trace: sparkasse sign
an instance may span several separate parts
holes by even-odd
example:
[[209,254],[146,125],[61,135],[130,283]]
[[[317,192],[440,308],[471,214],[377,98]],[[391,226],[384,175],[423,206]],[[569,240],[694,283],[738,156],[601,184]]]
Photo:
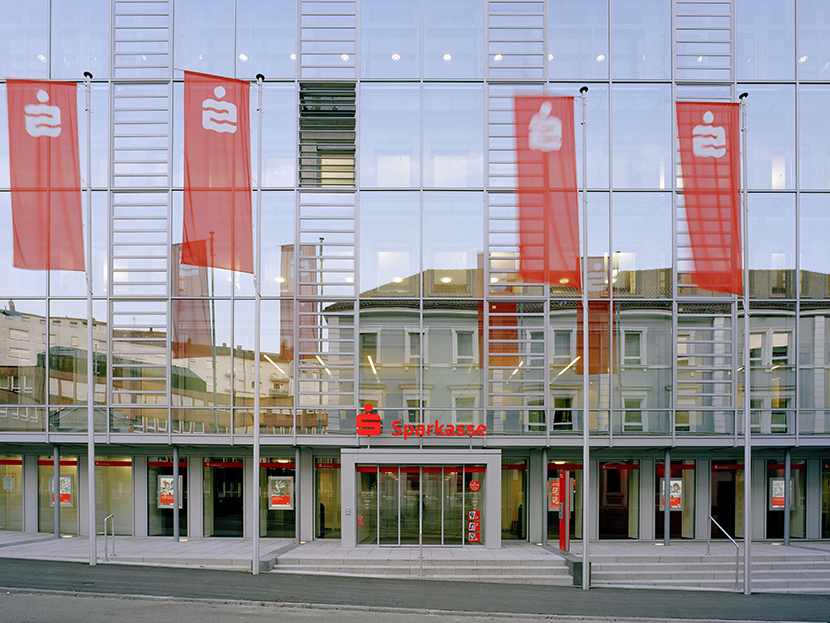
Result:
[[[404,440],[410,437],[459,436],[486,436],[487,430],[486,425],[482,424],[477,426],[473,424],[405,424],[399,420],[392,422],[392,437],[403,436]],[[376,436],[381,434],[382,430],[381,415],[374,411],[371,404],[366,404],[363,413],[359,413],[356,418],[357,434],[363,436]]]

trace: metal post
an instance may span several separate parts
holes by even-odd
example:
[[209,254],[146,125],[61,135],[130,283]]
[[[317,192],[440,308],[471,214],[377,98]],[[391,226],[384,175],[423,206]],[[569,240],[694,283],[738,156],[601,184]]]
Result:
[[173,531],[176,542],[179,542],[180,529],[179,520],[180,522],[179,511],[180,498],[179,483],[179,452],[177,446],[173,446]]
[[296,447],[295,452],[295,469],[294,504],[295,526],[295,539],[297,544],[301,543],[300,538],[301,533],[300,526],[301,515],[300,508],[301,495],[300,494],[301,487],[300,476],[300,468],[301,452],[299,447]]
[[582,153],[582,205],[583,209],[582,220],[582,293],[583,339],[582,360],[583,370],[583,482],[582,587],[586,591],[590,586],[590,558],[589,553],[590,529],[589,512],[591,504],[590,487],[590,471],[589,467],[590,453],[589,416],[589,344],[587,275],[588,269],[588,247],[587,158],[587,127],[586,112],[588,87],[584,86],[580,88],[581,98],[581,119],[583,148]]
[[670,496],[671,488],[670,484],[671,476],[671,462],[670,449],[666,448],[665,452],[664,467],[664,489],[662,493],[664,500],[663,504],[664,508],[664,537],[663,542],[664,546],[670,546]]
[[95,472],[94,407],[94,391],[95,387],[94,360],[92,278],[92,206],[91,183],[91,80],[93,76],[90,72],[84,72],[86,127],[86,188],[87,192],[86,221],[87,229],[86,252],[87,312],[87,409],[88,431],[88,484],[89,542],[89,565],[97,565],[96,495]]
[[748,226],[747,182],[746,115],[746,98],[749,93],[742,93],[740,97],[743,177],[742,190],[743,199],[742,206],[743,235],[742,240],[743,264],[744,346],[744,532],[744,595],[751,595],[751,542],[752,538],[751,469],[751,417],[750,394],[751,377],[750,370],[750,322],[749,289]]
[[[257,110],[258,116],[257,157],[257,186],[256,229],[258,240],[255,247],[256,251],[254,283],[255,289],[255,320],[254,371],[253,458],[253,496],[252,500],[253,532],[252,573],[259,574],[260,530],[260,517],[259,513],[260,497],[260,395],[261,389],[260,368],[261,348],[260,344],[261,304],[261,248],[262,234],[261,230],[262,212],[262,185],[261,181],[262,173],[262,94],[264,75],[260,73],[256,75],[257,81]],[[295,475],[299,466],[295,465]]]
[[542,484],[544,492],[542,499],[543,500],[542,519],[542,537],[541,541],[543,546],[547,546],[548,520],[549,503],[548,472],[548,451],[545,447],[542,452]]
[[785,461],[784,459],[785,473],[784,518],[784,546],[790,546],[791,502],[791,488],[790,484],[791,480],[791,451],[788,447],[785,451]]
[[[217,369],[216,322],[215,297],[215,232],[210,230],[210,312],[211,334],[212,377],[213,393],[213,411],[214,427],[213,434],[219,434],[218,419],[218,408]],[[233,365],[231,356],[231,371]]]
[[52,493],[53,497],[54,515],[54,528],[55,538],[60,538],[60,451],[58,445],[53,445],[53,489]]

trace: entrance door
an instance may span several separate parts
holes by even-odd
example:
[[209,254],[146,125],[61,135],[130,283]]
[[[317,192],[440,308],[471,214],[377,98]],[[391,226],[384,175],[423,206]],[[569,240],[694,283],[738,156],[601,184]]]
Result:
[[[360,544],[401,545],[462,545],[466,536],[468,543],[482,543],[484,467],[466,467],[374,466],[362,465],[357,467],[359,511],[356,519],[358,539]],[[374,490],[377,485],[377,496]]]
[[[743,537],[743,462],[722,462],[712,464],[711,483],[711,506],[710,513],[713,519],[733,538]],[[727,538],[719,528],[710,521],[711,538],[723,539]]]

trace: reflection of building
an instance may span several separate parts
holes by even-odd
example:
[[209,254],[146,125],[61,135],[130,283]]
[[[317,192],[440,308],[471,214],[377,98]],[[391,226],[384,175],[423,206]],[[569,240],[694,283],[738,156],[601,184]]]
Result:
[[[723,48],[744,50],[753,62],[681,52],[677,39],[706,40],[707,31],[672,33],[688,3],[663,3],[663,26],[648,9],[632,8],[632,20],[585,2],[565,13],[548,2],[549,24],[533,3],[514,3],[530,31],[503,50],[494,51],[513,35],[500,3],[421,1],[411,16],[402,3],[361,2],[354,26],[331,25],[338,35],[325,43],[295,24],[329,19],[315,3],[283,3],[265,10],[179,0],[152,9],[168,13],[146,23],[123,4],[69,34],[36,18],[11,36],[38,42],[48,36],[109,42],[109,52],[69,59],[0,57],[1,76],[79,80],[84,70],[93,72],[92,172],[95,412],[102,498],[97,520],[116,512],[120,531],[138,535],[173,534],[173,507],[159,502],[159,477],[172,484],[174,447],[181,457],[183,534],[249,536],[256,516],[263,534],[387,544],[413,543],[416,525],[445,527],[423,536],[429,544],[472,543],[464,517],[479,512],[478,540],[492,548],[508,537],[538,542],[559,531],[554,512],[545,514],[546,481],[568,470],[575,479],[572,536],[582,538],[582,509],[588,510],[593,538],[660,539],[664,526],[658,490],[667,448],[671,454],[670,481],[680,483],[681,506],[668,517],[673,538],[705,539],[712,515],[734,536],[742,536],[744,512],[752,512],[758,540],[783,536],[783,509],[768,502],[788,463],[793,475],[791,536],[830,539],[830,417],[830,260],[821,233],[828,229],[828,140],[818,124],[830,93],[819,70],[830,59],[809,53],[794,71],[795,41],[830,35],[820,19],[801,17],[782,39],[793,44],[786,54],[748,44],[771,36],[762,19],[731,18]],[[22,509],[22,488],[38,497],[38,511],[1,528],[52,530],[44,458],[58,448],[69,476],[86,470],[86,287],[82,275],[14,270],[10,239],[1,237],[0,335],[0,467],[15,483],[0,503]],[[260,361],[255,361],[254,283],[250,276],[178,264],[182,190],[182,74],[173,67],[250,79],[264,72],[262,227],[255,237],[262,251]],[[681,182],[675,178],[673,99],[733,98],[751,83],[749,176],[751,329],[749,343],[754,465],[752,508],[743,508],[743,308],[736,298],[699,290],[692,281]],[[585,354],[579,293],[567,284],[544,286],[519,280],[511,98],[517,92],[576,92],[588,80],[589,346]],[[297,506],[271,508],[266,497],[268,478],[294,478]],[[382,416],[381,436],[356,436],[356,421],[367,403]],[[123,24],[138,24],[159,49],[132,41],[135,57],[123,53]],[[592,484],[583,500],[581,432],[591,429]],[[487,437],[437,436],[436,426],[486,425]],[[62,531],[86,532],[77,507],[63,507]],[[256,480],[263,486],[258,515],[240,492]],[[262,465],[252,466],[254,422],[260,424]],[[393,438],[393,422],[434,433]],[[589,413],[583,413],[583,374],[589,374]],[[645,59],[634,52],[644,39],[656,47]],[[0,192],[0,217],[9,219],[8,192]],[[253,414],[257,374],[261,413]]]

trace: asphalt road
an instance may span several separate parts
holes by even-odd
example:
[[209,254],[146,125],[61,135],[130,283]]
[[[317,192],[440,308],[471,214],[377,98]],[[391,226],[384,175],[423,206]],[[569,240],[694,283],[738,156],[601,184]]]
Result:
[[416,580],[395,580],[302,575],[263,574],[257,575],[234,571],[123,565],[99,565],[91,568],[88,564],[0,558],[0,587],[117,595],[140,595],[189,599],[211,599],[302,604],[306,603],[373,607],[428,609],[458,612],[549,614],[607,617],[625,617],[773,621],[830,621],[830,596],[818,595],[759,594],[750,596],[721,592],[644,590],[630,589],[593,589],[586,591],[577,588]]

